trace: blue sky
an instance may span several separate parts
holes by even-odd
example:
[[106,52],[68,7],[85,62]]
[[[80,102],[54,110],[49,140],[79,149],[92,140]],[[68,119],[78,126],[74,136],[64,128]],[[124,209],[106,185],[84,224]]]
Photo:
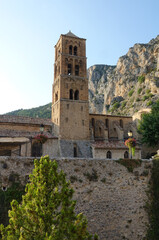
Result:
[[77,36],[87,39],[87,67],[91,66],[95,64],[101,64],[116,65],[119,57],[127,53],[128,49],[136,43],[146,43],[159,34],[158,26],[159,22],[159,13],[158,15],[159,4],[159,0],[77,0],[0,0],[0,95],[0,114],[17,109],[35,107],[49,103],[52,99],[53,68],[54,60],[54,46],[58,40],[61,34],[65,34],[70,30]]

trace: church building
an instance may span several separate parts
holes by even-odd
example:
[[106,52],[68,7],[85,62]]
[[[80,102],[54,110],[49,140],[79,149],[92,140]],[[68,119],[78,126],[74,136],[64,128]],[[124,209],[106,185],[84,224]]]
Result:
[[[48,154],[53,157],[105,158],[110,159],[129,158],[129,149],[125,146],[124,142],[128,137],[128,132],[132,132],[134,138],[138,139],[138,135],[136,130],[136,126],[131,117],[125,116],[120,116],[97,114],[90,114],[89,111],[88,85],[87,70],[86,45],[86,39],[77,37],[70,31],[66,34],[62,34],[59,39],[55,47],[54,80],[52,90],[52,119],[36,119],[24,117],[9,116],[5,115],[0,115],[0,155],[7,155],[14,156],[16,154],[20,156],[38,156]],[[47,136],[47,140],[45,142],[38,144],[36,136],[41,134]],[[141,158],[141,150],[139,146],[136,146],[135,158]]]

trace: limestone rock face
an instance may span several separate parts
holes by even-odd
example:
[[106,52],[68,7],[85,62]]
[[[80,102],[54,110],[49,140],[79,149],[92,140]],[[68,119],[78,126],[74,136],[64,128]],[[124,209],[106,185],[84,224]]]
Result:
[[150,108],[153,103],[159,98],[159,35],[154,39],[153,39],[147,44],[136,44],[130,48],[127,54],[119,58],[116,66],[101,65],[97,65],[91,66],[88,70],[89,88],[90,112],[95,113],[109,113],[131,115],[142,108]]

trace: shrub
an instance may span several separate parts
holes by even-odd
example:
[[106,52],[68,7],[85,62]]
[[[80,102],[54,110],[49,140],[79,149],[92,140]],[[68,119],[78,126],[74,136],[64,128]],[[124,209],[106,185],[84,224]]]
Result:
[[120,159],[116,161],[118,163],[124,166],[128,169],[129,172],[133,172],[133,169],[141,166],[141,160],[137,159]]
[[128,103],[125,101],[123,101],[121,105],[122,110],[126,105]]
[[118,107],[119,109],[120,103],[119,102],[115,102],[113,105],[113,108],[112,106],[111,111],[115,111]]
[[150,92],[147,96],[150,98],[152,98],[154,95],[151,93]]
[[145,76],[141,75],[142,76],[138,76],[138,81],[140,84],[144,82],[145,80]]
[[134,89],[133,89],[129,91],[128,96],[131,97],[134,92]]
[[148,94],[152,91],[150,89],[146,89],[146,94]]
[[151,100],[147,102],[147,106],[149,106],[153,104],[153,101]]
[[144,96],[143,96],[142,100],[144,101],[148,99],[149,97],[150,96],[146,95]]
[[137,98],[136,101],[139,102],[140,100],[140,98]]
[[138,95],[139,94],[142,92],[142,88],[139,88],[137,91]]

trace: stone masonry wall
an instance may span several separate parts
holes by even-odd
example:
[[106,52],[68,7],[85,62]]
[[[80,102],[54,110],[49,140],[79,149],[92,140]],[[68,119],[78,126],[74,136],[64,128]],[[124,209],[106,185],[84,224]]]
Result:
[[[82,212],[87,216],[89,229],[93,233],[97,232],[100,237],[100,240],[120,240],[125,239],[134,240],[142,240],[146,234],[148,221],[148,217],[144,207],[147,201],[146,191],[148,190],[148,184],[150,177],[151,165],[152,165],[151,161],[143,161],[140,167],[134,169],[132,174],[125,167],[113,160],[85,159],[67,159],[58,159],[59,168],[64,170],[69,181],[69,178],[75,191],[74,197],[77,201],[77,205],[76,212]],[[20,180],[25,184],[33,168],[33,158],[18,158],[0,157],[0,177],[1,187],[7,187],[10,183],[10,175],[15,173],[20,175]]]

